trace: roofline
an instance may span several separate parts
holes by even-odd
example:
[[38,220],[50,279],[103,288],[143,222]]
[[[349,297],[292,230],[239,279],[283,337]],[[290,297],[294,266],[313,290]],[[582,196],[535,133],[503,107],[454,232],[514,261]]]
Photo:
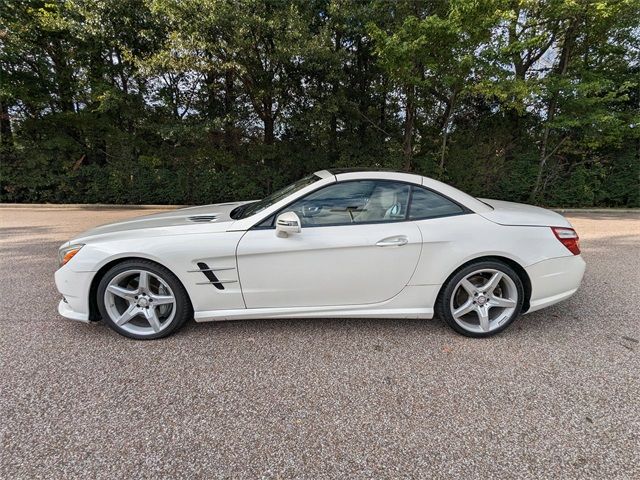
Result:
[[337,181],[356,180],[364,177],[373,180],[391,180],[402,181],[415,184],[420,185],[438,192],[459,203],[476,213],[484,213],[492,210],[491,206],[464,192],[452,186],[432,178],[415,173],[387,170],[365,169],[332,169],[330,170],[323,170],[315,173],[322,179],[332,178]]
[[314,172],[314,176],[315,175],[323,179],[326,178],[335,177],[335,174],[328,170],[321,170]]
[[369,167],[367,168],[363,167],[361,168],[358,167],[354,168],[332,168],[325,170],[331,174],[336,175],[348,173],[365,173],[369,172],[374,173],[392,173],[413,174],[410,172],[399,170],[380,168],[373,168]]

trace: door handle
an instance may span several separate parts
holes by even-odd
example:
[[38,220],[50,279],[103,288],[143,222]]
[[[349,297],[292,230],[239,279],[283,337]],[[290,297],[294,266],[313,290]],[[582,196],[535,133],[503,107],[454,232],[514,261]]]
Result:
[[393,237],[389,237],[381,240],[376,243],[376,246],[384,247],[389,246],[402,246],[408,244],[408,238],[405,236],[395,236]]

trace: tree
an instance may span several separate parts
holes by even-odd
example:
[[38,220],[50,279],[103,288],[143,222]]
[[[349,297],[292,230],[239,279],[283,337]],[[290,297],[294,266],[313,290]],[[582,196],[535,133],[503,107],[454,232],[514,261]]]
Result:
[[473,194],[550,205],[638,205],[640,201],[640,90],[638,68],[640,63],[639,0],[488,0],[397,0],[4,0],[0,6],[0,199],[4,201],[200,203],[259,197],[310,171],[333,166],[399,168],[439,177]]

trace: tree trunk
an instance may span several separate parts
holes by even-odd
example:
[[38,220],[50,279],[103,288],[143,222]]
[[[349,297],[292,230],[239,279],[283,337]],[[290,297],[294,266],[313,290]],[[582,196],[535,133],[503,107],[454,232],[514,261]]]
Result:
[[13,145],[13,140],[12,131],[9,113],[8,104],[4,101],[0,100],[0,146],[5,146],[9,147]]
[[267,145],[272,145],[275,139],[274,130],[274,119],[272,115],[268,114],[263,117],[264,129],[264,143]]
[[338,156],[337,137],[337,115],[333,112],[330,117],[329,124],[329,161],[333,162],[337,161]]
[[68,54],[58,42],[55,42],[48,51],[51,60],[53,64],[53,68],[56,82],[56,88],[58,96],[58,104],[62,112],[75,112],[74,93],[74,88],[73,67],[69,65],[66,56]]
[[[380,130],[386,131],[387,125],[387,111],[386,106],[388,94],[388,84],[386,79],[384,79],[382,85],[382,91],[380,105],[379,118]],[[385,137],[381,137],[381,144],[385,144]]]
[[[542,182],[543,172],[549,156],[547,153],[551,128],[550,124],[552,123],[556,115],[559,96],[560,92],[556,90],[551,97],[548,105],[547,120],[544,127],[539,156],[537,173],[534,187],[530,195],[530,201],[534,201],[538,196]],[[573,19],[571,24],[566,32],[561,51],[560,58],[556,71],[557,76],[561,77],[565,76],[572,56],[574,43],[578,24],[578,19]]]
[[[89,55],[89,65],[88,74],[90,91],[89,108],[92,117],[94,121],[94,128],[88,129],[83,131],[83,135],[87,138],[87,144],[92,147],[83,152],[76,164],[75,168],[79,168],[84,164],[106,165],[107,159],[107,143],[105,138],[106,132],[102,126],[110,122],[116,121],[125,128],[131,125],[130,119],[115,118],[109,118],[111,114],[106,114],[100,111],[99,106],[100,104],[99,97],[104,81],[104,65],[99,46],[93,46]],[[111,78],[112,84],[117,85],[115,79]],[[121,58],[118,67],[122,68]]]
[[445,162],[445,158],[448,138],[449,124],[453,111],[455,104],[456,98],[458,93],[457,89],[454,89],[451,95],[446,104],[442,128],[443,132],[439,167],[440,175],[443,175]]
[[[339,156],[338,147],[338,114],[334,111],[330,114],[329,125],[329,161],[333,163],[337,162]],[[342,35],[340,31],[336,31],[335,35],[334,47],[333,51],[336,56],[342,48]],[[340,86],[339,81],[335,78],[331,84],[331,91],[334,98],[337,98]]]
[[404,130],[403,143],[404,170],[411,171],[412,167],[412,161],[413,145],[412,143],[415,125],[415,87],[413,85],[406,87],[406,98]]
[[225,143],[227,147],[232,150],[235,150],[237,143],[233,113],[235,101],[235,79],[233,70],[229,69],[225,71],[224,86],[225,91],[224,94],[224,106],[225,122],[224,127]]

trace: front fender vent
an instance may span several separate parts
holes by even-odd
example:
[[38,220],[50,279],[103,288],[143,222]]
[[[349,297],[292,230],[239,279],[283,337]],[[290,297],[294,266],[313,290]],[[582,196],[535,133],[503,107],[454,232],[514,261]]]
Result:
[[193,222],[200,223],[206,223],[211,222],[216,220],[217,216],[215,215],[201,215],[199,216],[194,216],[188,217],[188,220]]
[[220,290],[224,290],[224,286],[205,262],[198,262],[197,265],[200,270],[214,287]]

